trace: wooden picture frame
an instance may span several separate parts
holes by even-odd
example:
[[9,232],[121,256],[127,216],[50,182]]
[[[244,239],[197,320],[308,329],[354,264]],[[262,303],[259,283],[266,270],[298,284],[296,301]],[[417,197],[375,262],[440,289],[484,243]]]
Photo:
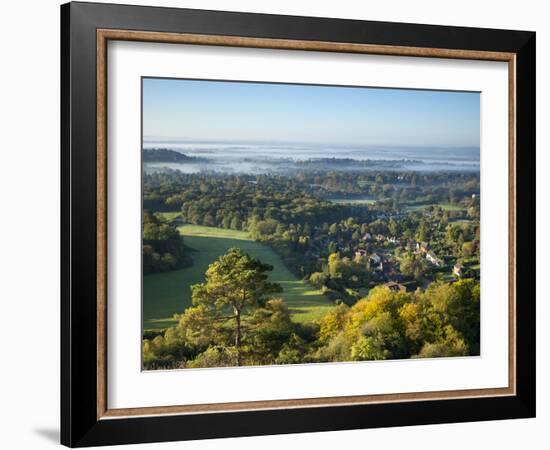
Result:
[[[61,104],[62,242],[61,383],[62,389],[61,442],[69,446],[85,446],[317,431],[529,417],[535,416],[535,278],[534,263],[535,232],[535,33],[529,32],[359,21],[85,3],[76,2],[61,6]],[[264,401],[124,409],[110,409],[107,404],[107,362],[106,358],[107,326],[106,290],[107,270],[107,116],[106,112],[107,78],[107,44],[109,40],[191,44],[330,52],[505,61],[509,68],[509,228],[509,383],[507,388]]]

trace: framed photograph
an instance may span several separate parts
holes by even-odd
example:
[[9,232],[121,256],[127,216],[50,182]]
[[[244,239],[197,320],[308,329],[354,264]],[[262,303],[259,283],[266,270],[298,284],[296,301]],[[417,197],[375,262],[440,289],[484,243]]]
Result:
[[62,356],[61,441],[70,447],[535,417],[535,32],[69,2],[61,7],[62,215]]

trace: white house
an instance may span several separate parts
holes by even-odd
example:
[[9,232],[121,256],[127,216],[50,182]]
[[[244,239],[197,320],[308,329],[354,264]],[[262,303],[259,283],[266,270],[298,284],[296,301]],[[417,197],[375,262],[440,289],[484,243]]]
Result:
[[383,258],[379,255],[375,253],[371,255],[370,255],[369,259],[371,268],[377,272],[382,272],[384,269],[384,265]]
[[379,264],[381,262],[382,258],[378,255],[375,253],[371,255],[370,256],[370,260],[375,264]]
[[437,267],[441,267],[443,264],[442,260],[438,258],[437,258],[433,252],[428,252],[426,255],[426,259],[431,263]]

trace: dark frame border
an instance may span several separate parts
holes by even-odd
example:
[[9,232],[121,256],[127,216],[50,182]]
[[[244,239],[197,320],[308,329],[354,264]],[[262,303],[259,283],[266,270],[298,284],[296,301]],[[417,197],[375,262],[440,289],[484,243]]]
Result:
[[[62,300],[61,323],[61,443],[70,446],[84,446],[302,432],[530,417],[535,416],[535,276],[534,265],[535,231],[535,33],[529,32],[270,15],[85,3],[72,3],[61,6],[61,225],[61,284]],[[107,419],[98,419],[97,335],[97,202],[96,77],[97,29],[131,30],[164,33],[183,33],[342,43],[515,53],[516,57],[516,211],[517,261],[530,261],[529,265],[517,265],[516,291],[522,293],[516,304],[516,395],[511,396],[301,408]]]

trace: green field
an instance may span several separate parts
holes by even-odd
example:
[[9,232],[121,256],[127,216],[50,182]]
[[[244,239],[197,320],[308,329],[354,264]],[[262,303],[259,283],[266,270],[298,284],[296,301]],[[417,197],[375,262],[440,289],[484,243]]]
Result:
[[277,295],[284,299],[290,310],[294,321],[299,322],[308,322],[317,320],[333,306],[332,302],[318,291],[293,275],[285,266],[279,257],[272,249],[258,242],[251,240],[246,232],[201,226],[185,225],[178,229],[184,237],[185,246],[192,249],[193,266],[183,269],[143,276],[143,328],[147,330],[165,328],[175,323],[174,314],[180,313],[191,304],[191,285],[204,281],[204,273],[210,264],[232,247],[237,247],[266,263],[273,265],[274,269],[270,274],[270,280],[280,283],[284,291]]
[[473,223],[475,221],[471,219],[452,219],[448,221],[454,225],[469,225]]
[[157,212],[159,213],[155,213],[163,219],[169,222],[181,215],[181,212]]
[[340,204],[363,205],[374,204],[378,201],[377,200],[369,197],[362,197],[364,198],[359,197],[355,198],[351,197],[352,198],[330,198],[326,199],[334,203]]
[[441,203],[439,204],[427,204],[409,205],[405,206],[405,210],[410,211],[422,211],[431,206],[437,206],[441,208],[445,211],[464,211],[465,209],[463,207],[446,203]]

